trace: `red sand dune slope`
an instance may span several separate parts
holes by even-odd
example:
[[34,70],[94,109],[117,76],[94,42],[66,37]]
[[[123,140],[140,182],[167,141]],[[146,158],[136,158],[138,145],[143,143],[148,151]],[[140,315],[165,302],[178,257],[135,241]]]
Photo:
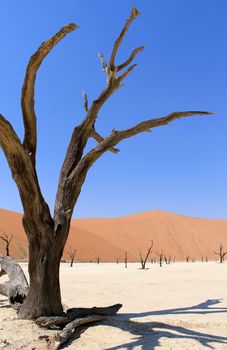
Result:
[[[157,210],[113,219],[80,219],[72,221],[71,229],[68,241],[63,258],[67,258],[67,250],[77,248],[77,254],[76,259],[82,261],[95,261],[98,256],[101,261],[114,261],[118,258],[123,259],[126,250],[130,261],[139,261],[139,251],[145,254],[147,248],[152,240],[154,241],[153,256],[157,250],[162,250],[167,255],[175,256],[176,260],[185,260],[186,256],[190,256],[191,258],[200,259],[202,255],[212,259],[216,258],[213,251],[218,249],[221,242],[227,251],[227,220],[217,220],[193,218]],[[26,238],[21,221],[22,215],[11,211],[0,209],[0,229],[14,236],[11,246],[11,254],[15,257],[21,259],[27,259],[27,243]],[[4,243],[0,240],[0,253],[4,253]]]

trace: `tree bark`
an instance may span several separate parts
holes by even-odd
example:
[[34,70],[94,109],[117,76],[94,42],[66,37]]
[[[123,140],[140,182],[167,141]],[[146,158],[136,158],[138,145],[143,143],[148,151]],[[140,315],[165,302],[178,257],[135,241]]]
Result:
[[28,292],[28,283],[24,273],[22,269],[14,259],[8,256],[4,256],[0,255],[0,276],[7,274],[10,281],[5,282],[4,284],[0,284],[0,293],[8,297],[10,303],[14,308],[19,309],[25,298]]
[[36,224],[37,227],[34,231],[34,224],[32,228],[25,219],[23,223],[29,242],[29,267],[28,267],[30,279],[30,286],[28,294],[19,312],[19,316],[23,318],[35,319],[41,316],[48,316],[61,315],[63,311],[60,288],[59,271],[60,263],[64,247],[68,234],[68,226],[61,230],[61,231],[57,237],[54,232],[54,226],[45,228]]

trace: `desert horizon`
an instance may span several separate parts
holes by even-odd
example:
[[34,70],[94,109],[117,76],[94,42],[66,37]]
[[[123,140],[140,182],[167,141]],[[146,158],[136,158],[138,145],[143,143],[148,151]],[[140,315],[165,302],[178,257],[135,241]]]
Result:
[[[152,257],[155,258],[157,251],[163,251],[163,254],[175,261],[185,261],[187,257],[200,261],[201,259],[216,260],[217,256],[213,251],[218,251],[220,244],[227,248],[227,220],[198,218],[188,217],[184,215],[171,213],[159,210],[153,210],[142,213],[134,214],[117,218],[92,218],[72,219],[68,241],[66,245],[62,259],[69,260],[68,251],[76,249],[75,261],[95,262],[99,256],[101,262],[113,262],[117,260],[124,261],[125,252],[128,252],[128,260],[132,262],[136,262],[140,260],[140,252],[145,255],[149,246],[151,241],[153,241],[153,252]],[[13,237],[10,247],[11,255],[17,259],[22,260],[28,260],[27,238],[22,225],[22,214],[4,209],[0,209],[0,229]],[[4,242],[0,240],[0,252],[4,254]]]

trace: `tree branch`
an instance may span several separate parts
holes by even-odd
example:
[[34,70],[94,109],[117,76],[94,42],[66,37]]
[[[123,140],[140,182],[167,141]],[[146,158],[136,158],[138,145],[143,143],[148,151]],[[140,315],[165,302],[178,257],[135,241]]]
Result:
[[36,116],[34,108],[34,93],[36,74],[41,64],[44,59],[56,44],[61,40],[70,32],[78,28],[77,24],[70,24],[60,29],[53,37],[42,43],[36,52],[32,55],[30,59],[27,67],[24,81],[22,91],[21,101],[21,105],[23,116],[25,133],[24,138],[24,147],[30,156],[34,165],[35,165],[36,149],[37,140],[36,123]]
[[103,54],[102,53],[98,53],[98,56],[102,64],[102,69],[105,73],[107,69],[107,65],[108,66],[106,62]]
[[120,34],[114,44],[110,59],[108,66],[108,68],[110,71],[114,71],[115,69],[115,59],[117,52],[124,37],[127,32],[128,28],[135,18],[137,18],[140,14],[136,8],[137,7],[133,6],[130,17],[127,19],[125,24]]
[[[131,23],[140,14],[135,7],[133,7],[130,16],[115,43],[112,51],[109,63],[107,64],[102,53],[98,55],[102,63],[102,67],[107,76],[107,85],[98,97],[95,101],[94,99],[89,109],[87,101],[87,94],[84,95],[84,107],[87,113],[82,123],[74,129],[66,154],[64,162],[60,174],[57,193],[55,201],[54,218],[56,228],[62,226],[64,222],[69,221],[70,217],[67,213],[72,212],[74,200],[71,200],[71,195],[64,195],[71,188],[72,184],[69,184],[71,175],[70,174],[74,171],[81,160],[88,140],[91,137],[95,138],[98,142],[104,142],[99,134],[94,133],[94,128],[97,117],[100,110],[104,104],[114,92],[118,90],[122,85],[121,81],[134,69],[136,65],[133,65],[118,77],[116,75],[116,71],[114,67],[114,61],[119,47]],[[125,68],[133,59],[138,52],[142,51],[142,47],[134,50],[128,60],[121,65]],[[111,151],[116,153],[116,149],[109,147]],[[78,188],[79,188],[81,181],[79,181]]]
[[49,209],[42,196],[39,186],[36,172],[31,159],[29,155],[24,148],[22,144],[10,123],[0,114],[0,145],[5,155],[9,165],[13,178],[17,185],[25,212],[25,215],[29,215],[32,217],[41,219],[43,223],[47,222],[51,224],[52,220]]
[[174,112],[165,116],[160,118],[152,119],[142,122],[131,128],[120,131],[113,130],[111,134],[107,138],[88,153],[85,157],[95,160],[99,158],[107,149],[114,146],[124,139],[131,137],[139,133],[143,132],[148,131],[153,128],[165,125],[179,118],[192,116],[199,115],[209,115],[213,114],[212,112],[194,111],[186,111],[184,112]]
[[66,325],[64,329],[54,337],[56,338],[55,342],[55,349],[60,349],[61,345],[62,345],[67,342],[67,341],[75,330],[75,328],[76,328],[82,325],[99,321],[105,320],[107,317],[108,316],[98,315],[93,315],[82,318],[79,318],[74,320]]
[[133,60],[138,53],[144,50],[145,46],[140,46],[142,47],[139,47],[133,50],[129,58],[122,64],[116,67],[116,71],[118,72],[129,65]]
[[[117,144],[124,139],[131,137],[139,133],[150,130],[152,128],[168,124],[168,123],[173,121],[182,117],[187,117],[197,115],[208,115],[213,113],[208,112],[192,111],[187,112],[174,112],[164,117],[155,119],[148,120],[138,124],[131,128],[125,130],[119,131],[113,130],[112,133],[99,144],[85,155],[78,163],[68,174],[65,182],[64,191],[62,191],[62,195],[61,200],[59,198],[59,202],[62,207],[58,214],[63,213],[70,208],[72,211],[80,193],[81,189],[86,177],[87,173],[90,168],[95,162],[98,159],[108,150],[113,147]],[[60,220],[60,215],[55,217]]]
[[84,105],[83,105],[86,112],[88,112],[89,108],[88,107],[88,98],[86,92],[83,91],[83,93]]
[[[94,130],[96,129],[94,129],[91,135],[91,137],[92,137],[99,143],[103,142],[104,140],[105,139]],[[113,153],[118,153],[119,151],[120,150],[112,147],[110,147],[109,150],[110,151]]]
[[[59,178],[58,188],[55,203],[54,216],[55,226],[56,230],[64,225],[68,225],[76,202],[89,169],[92,165],[106,150],[110,150],[116,153],[114,146],[122,140],[144,131],[149,131],[151,128],[167,124],[167,123],[179,118],[199,114],[210,114],[206,112],[176,112],[161,118],[149,120],[141,123],[132,128],[120,131],[113,131],[110,136],[104,139],[95,131],[95,123],[100,110],[104,104],[116,90],[122,86],[122,80],[136,67],[136,63],[132,65],[117,77],[116,72],[126,67],[134,58],[137,53],[143,50],[143,46],[135,49],[127,60],[116,68],[114,65],[116,55],[119,47],[131,23],[140,14],[134,6],[131,13],[115,43],[110,58],[108,65],[102,54],[99,55],[103,68],[108,76],[106,88],[101,93],[97,99],[93,100],[90,107],[88,107],[87,99],[87,95],[84,95],[84,106],[87,113],[82,123],[74,129],[66,154]],[[83,155],[87,142],[90,137],[94,138],[100,143],[84,156]]]

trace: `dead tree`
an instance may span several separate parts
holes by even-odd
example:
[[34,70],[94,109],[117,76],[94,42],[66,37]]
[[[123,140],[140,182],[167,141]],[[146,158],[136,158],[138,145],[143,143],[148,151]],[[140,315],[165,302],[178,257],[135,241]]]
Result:
[[169,256],[165,255],[164,258],[165,263],[167,264],[171,264],[171,258],[172,260],[171,256]]
[[[58,43],[67,35],[79,27],[75,24],[70,24],[63,27],[52,37],[43,43],[31,57],[28,63],[22,89],[21,104],[24,127],[24,137],[22,141],[11,124],[4,116],[0,114],[0,145],[5,155],[14,180],[18,188],[24,211],[23,224],[29,244],[29,264],[30,286],[28,294],[19,311],[19,317],[35,319],[41,316],[59,315],[63,314],[63,309],[60,290],[59,273],[60,260],[68,237],[72,215],[83,185],[89,170],[99,158],[107,152],[117,153],[118,149],[114,147],[125,139],[157,127],[163,126],[179,118],[200,115],[209,115],[209,112],[195,111],[174,112],[159,118],[153,118],[139,123],[126,129],[118,131],[114,129],[107,137],[102,137],[96,129],[96,120],[101,114],[102,107],[111,96],[124,85],[124,81],[137,65],[132,63],[137,54],[144,50],[144,46],[134,49],[127,59],[121,64],[116,64],[115,60],[120,46],[130,25],[140,14],[134,6],[130,15],[115,42],[108,63],[102,54],[98,54],[106,77],[106,85],[99,95],[89,104],[87,93],[84,93],[84,102],[85,116],[81,123],[74,128],[67,150],[60,174],[54,209],[54,215],[52,216],[48,205],[45,200],[41,190],[37,174],[36,163],[37,135],[37,123],[35,109],[35,82],[38,70],[45,58],[54,47]],[[86,146],[90,138],[97,140],[97,145],[86,153]],[[111,309],[115,313],[119,308],[119,306]]]
[[126,250],[125,255],[124,261],[125,263],[125,268],[127,268],[128,262],[128,255]]
[[164,258],[165,264],[171,264],[171,256],[164,255]]
[[96,263],[99,264],[100,264],[100,259],[99,255],[96,259]]
[[186,260],[187,263],[190,262],[190,256],[188,256],[187,255]]
[[219,250],[218,252],[214,251],[215,254],[219,256],[219,261],[220,263],[224,263],[224,259],[226,254],[227,254],[227,251],[223,251],[223,246],[221,242],[219,249]]
[[164,254],[163,256],[163,251],[156,251],[156,255],[157,255],[159,259],[159,264],[161,268],[162,266],[163,260]]
[[19,265],[12,257],[0,255],[0,277],[6,274],[8,275],[9,281],[5,282],[4,284],[0,284],[0,294],[7,296],[11,305],[15,308],[18,308],[23,302],[27,295],[28,291],[28,283],[26,278],[22,269]]
[[1,231],[0,235],[0,239],[4,241],[5,243],[5,248],[6,256],[10,256],[9,249],[10,244],[13,238],[12,234],[9,238],[9,235],[3,231]]
[[146,256],[144,257],[143,258],[142,254],[140,250],[140,255],[141,269],[145,269],[148,257],[149,257],[152,252],[153,242],[153,240],[152,240],[150,245],[147,250]]
[[73,267],[74,260],[76,255],[77,250],[75,248],[74,250],[70,249],[71,250],[67,251],[67,253],[70,258],[70,267]]
[[119,264],[120,258],[121,257],[117,257],[116,259],[116,263]]

